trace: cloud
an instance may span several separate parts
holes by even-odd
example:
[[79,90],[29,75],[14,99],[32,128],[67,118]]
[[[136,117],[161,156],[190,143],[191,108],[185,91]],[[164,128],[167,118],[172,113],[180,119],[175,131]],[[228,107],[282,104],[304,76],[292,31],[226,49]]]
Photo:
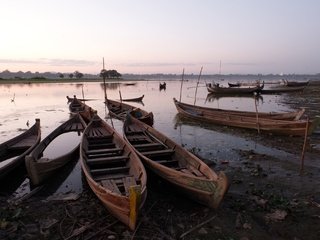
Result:
[[94,61],[81,60],[71,59],[55,59],[41,58],[39,59],[0,59],[0,63],[7,64],[36,64],[54,66],[73,66],[71,67],[78,66],[88,66],[95,65],[98,63]]

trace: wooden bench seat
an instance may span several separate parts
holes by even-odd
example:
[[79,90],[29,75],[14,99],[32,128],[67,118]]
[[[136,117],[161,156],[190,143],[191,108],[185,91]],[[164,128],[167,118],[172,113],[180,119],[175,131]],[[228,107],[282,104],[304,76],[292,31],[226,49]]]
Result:
[[128,172],[130,168],[128,166],[124,166],[124,167],[105,168],[97,169],[91,169],[90,173],[94,175],[98,174],[96,175],[103,174],[108,174],[123,173]]
[[89,144],[100,143],[108,142],[112,141],[113,137],[112,135],[100,135],[102,136],[91,137],[87,137],[87,138]]
[[111,153],[116,152],[120,152],[124,149],[120,148],[107,148],[105,149],[99,149],[87,150],[86,153],[88,155],[100,154]]
[[179,164],[178,160],[158,160],[160,161],[156,161],[156,162],[169,167],[179,166]]
[[152,151],[140,152],[144,155],[148,157],[164,156],[171,156],[175,151],[171,149],[161,149],[163,150],[158,150]]
[[158,150],[159,150],[165,147],[165,146],[160,143],[154,142],[150,142],[152,143],[147,143],[133,144],[134,147],[139,151]]
[[116,183],[113,179],[108,179],[110,180],[103,180],[101,181],[101,185],[106,188],[113,192],[118,193],[116,194],[121,194],[121,193]]
[[120,183],[124,180],[121,179],[128,177],[135,177],[132,175],[128,175],[128,173],[116,173],[111,175],[109,174],[104,174],[93,176],[93,179],[98,182],[98,181],[107,180],[113,179],[116,183]]
[[89,144],[88,146],[89,152],[90,150],[105,149],[110,148],[110,146],[114,146],[110,143],[97,143],[93,144]]
[[127,156],[112,156],[108,157],[96,158],[88,159],[86,160],[87,164],[91,166],[91,165],[95,165],[108,164],[119,162],[124,162],[124,163],[130,158]]

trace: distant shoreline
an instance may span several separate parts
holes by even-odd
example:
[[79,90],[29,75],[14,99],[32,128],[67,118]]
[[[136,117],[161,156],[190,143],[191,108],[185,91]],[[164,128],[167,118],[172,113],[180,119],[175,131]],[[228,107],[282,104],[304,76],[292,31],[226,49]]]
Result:
[[[89,79],[83,78],[81,79],[0,79],[0,84],[22,84],[41,83],[73,83],[92,82],[99,82],[103,83],[103,79]],[[106,79],[106,83],[114,83],[120,81],[132,82],[133,81],[148,81],[145,79],[124,79],[120,78],[122,79]]]

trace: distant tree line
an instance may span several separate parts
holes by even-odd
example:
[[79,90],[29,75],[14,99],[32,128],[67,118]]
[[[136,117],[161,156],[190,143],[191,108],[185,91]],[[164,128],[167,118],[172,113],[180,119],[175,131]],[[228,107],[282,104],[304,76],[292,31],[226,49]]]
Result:
[[120,78],[123,76],[115,70],[110,70],[102,69],[100,73],[100,77],[102,77],[104,79],[111,79]]

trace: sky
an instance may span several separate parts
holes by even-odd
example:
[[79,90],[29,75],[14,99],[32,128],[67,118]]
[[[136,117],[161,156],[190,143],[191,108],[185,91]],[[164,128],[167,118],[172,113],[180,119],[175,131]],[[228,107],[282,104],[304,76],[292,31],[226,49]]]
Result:
[[114,69],[121,73],[144,74],[165,73],[182,74],[183,68],[186,74],[198,74],[202,66],[202,74],[320,74],[320,0],[314,0],[159,0],[0,0],[0,71],[62,72],[67,73],[78,71],[84,73],[99,74],[103,66],[103,57],[106,70]]

